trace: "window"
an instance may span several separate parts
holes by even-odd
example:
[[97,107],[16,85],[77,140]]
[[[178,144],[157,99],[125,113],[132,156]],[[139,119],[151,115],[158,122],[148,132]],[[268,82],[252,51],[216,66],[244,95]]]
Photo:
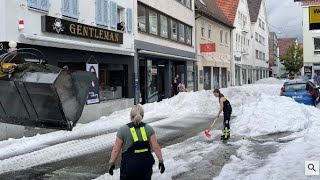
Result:
[[314,54],[316,55],[320,54],[320,38],[314,38]]
[[79,0],[62,0],[62,15],[70,18],[78,19],[79,15]]
[[156,35],[158,35],[158,14],[155,12],[151,10],[149,10],[149,33]]
[[246,27],[247,23],[247,18],[244,14],[243,16],[243,25],[242,23],[243,28]]
[[262,37],[262,44],[265,45],[265,39],[266,38]]
[[236,34],[236,50],[238,50],[238,40],[239,42],[238,38],[238,34]]
[[99,25],[108,26],[108,19],[109,15],[108,14],[109,10],[108,5],[108,0],[96,0],[96,24]]
[[244,38],[245,37],[241,36],[241,52],[245,51],[244,50],[243,44],[244,40]]
[[173,20],[172,19],[170,25],[171,23],[171,39],[173,40],[177,40],[177,22]]
[[201,37],[204,38],[205,36],[205,22],[203,21],[201,21]]
[[260,18],[259,19],[259,27],[262,27],[262,22]]
[[146,32],[146,8],[140,5],[138,5],[138,30]]
[[263,53],[263,60],[265,61],[266,60],[265,57],[265,53]]
[[259,51],[259,59],[262,60],[262,52]]
[[50,7],[49,0],[29,0],[27,1],[28,7],[44,11],[48,12],[49,10],[49,5]]
[[179,42],[185,43],[185,29],[183,24],[179,23]]
[[126,81],[125,80],[127,75],[126,74],[127,65],[107,64],[102,64],[100,65],[99,66],[99,74],[100,92],[99,90],[100,95],[99,97],[101,101],[103,101],[122,98],[126,97],[125,90],[124,90],[128,85]]
[[168,38],[168,18],[166,16],[162,15],[160,15],[160,21],[161,27],[160,31],[161,31],[160,35],[163,37]]
[[220,30],[220,42],[222,45],[223,41],[223,30]]
[[212,39],[212,25],[210,23],[208,26],[208,39]]
[[225,44],[228,45],[228,41],[229,37],[228,39],[229,33],[227,31],[225,34]]
[[186,35],[187,43],[188,45],[192,45],[192,28],[187,26],[186,27]]
[[256,59],[259,59],[259,52],[260,51],[256,50]]
[[185,5],[189,8],[191,9],[191,0],[185,0]]
[[257,34],[259,33],[255,33],[255,38],[257,43],[258,41],[259,35]]
[[117,6],[117,18],[116,16],[117,22],[117,30],[121,31],[125,31],[125,27],[124,14],[125,9],[119,6]]
[[191,0],[176,0],[185,6],[189,8],[191,8]]
[[259,35],[259,43],[262,43],[262,37],[263,36]]
[[262,22],[262,29],[265,30],[265,24],[266,23]]
[[242,19],[241,15],[242,15],[240,11],[238,13],[238,23],[241,24],[241,19]]

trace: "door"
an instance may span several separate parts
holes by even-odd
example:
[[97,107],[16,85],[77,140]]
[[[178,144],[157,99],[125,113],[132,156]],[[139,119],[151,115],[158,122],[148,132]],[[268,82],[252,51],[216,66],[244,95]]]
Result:
[[147,60],[147,103],[150,103],[155,102],[159,100],[158,82],[158,67],[156,63],[156,61],[148,60]]
[[163,63],[159,63],[158,68],[158,87],[159,101],[162,101],[160,100],[165,99],[165,64]]
[[140,63],[139,68],[139,75],[140,89],[141,95],[140,93],[141,100],[139,101],[143,104],[147,103],[146,102],[146,98],[147,96],[146,92],[147,88],[146,81],[147,75],[146,60],[140,60],[139,65]]
[[213,70],[213,83],[214,89],[219,89],[220,83],[219,76],[220,70],[219,72],[219,67],[214,67]]
[[222,74],[221,81],[222,79],[221,86],[223,88],[227,88],[227,68],[222,68]]
[[204,67],[204,89],[207,90],[211,90],[211,67]]

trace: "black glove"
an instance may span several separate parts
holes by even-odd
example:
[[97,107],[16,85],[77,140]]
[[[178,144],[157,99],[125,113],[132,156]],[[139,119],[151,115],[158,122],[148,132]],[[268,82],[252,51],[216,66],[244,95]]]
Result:
[[109,173],[112,177],[114,173],[115,172],[113,172],[115,168],[115,167],[114,163],[113,165],[110,165],[109,169]]
[[160,162],[158,168],[159,166],[160,173],[163,174],[165,170],[165,167],[163,162]]

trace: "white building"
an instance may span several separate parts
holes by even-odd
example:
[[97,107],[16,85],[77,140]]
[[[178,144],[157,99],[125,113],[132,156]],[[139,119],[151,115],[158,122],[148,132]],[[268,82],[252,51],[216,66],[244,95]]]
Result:
[[303,13],[303,45],[304,53],[303,57],[304,61],[304,74],[306,74],[311,78],[316,74],[320,75],[320,26],[319,21],[320,23],[320,17],[317,12],[320,11],[320,2],[319,0],[315,0],[313,1],[307,1],[302,3]]
[[[50,64],[62,67],[66,65],[72,70],[86,70],[86,63],[99,63],[99,69],[97,70],[100,82],[100,104],[86,106],[85,111],[88,116],[83,118],[87,121],[94,120],[101,116],[110,114],[112,111],[122,109],[133,105],[134,93],[134,38],[133,15],[134,0],[28,0],[0,0],[0,47],[8,48],[8,41],[12,40],[18,42],[18,48],[35,48],[42,51]],[[126,23],[124,31],[118,28],[118,23],[122,21]]]
[[248,5],[250,13],[251,25],[251,35],[252,39],[251,50],[251,58],[254,60],[252,65],[252,69],[249,70],[249,78],[253,82],[263,78],[269,77],[269,40],[268,21],[266,11],[265,0],[248,0]]
[[[136,79],[136,83],[140,85],[136,92],[139,95],[141,103],[147,103],[156,101],[173,96],[176,92],[178,83],[182,81],[189,90],[195,90],[195,73],[194,64],[196,63],[195,54],[195,35],[194,0],[139,0],[134,3],[136,19],[134,24],[135,40],[137,70]],[[173,83],[174,79],[178,74],[179,76],[177,83]]]
[[251,43],[251,30],[250,17],[248,5],[247,0],[217,0],[217,4],[224,13],[228,19],[233,25],[235,28],[232,32],[232,46],[233,46],[231,54],[232,58],[231,69],[232,85],[240,85],[248,83],[248,71],[253,64],[251,48],[250,49]]

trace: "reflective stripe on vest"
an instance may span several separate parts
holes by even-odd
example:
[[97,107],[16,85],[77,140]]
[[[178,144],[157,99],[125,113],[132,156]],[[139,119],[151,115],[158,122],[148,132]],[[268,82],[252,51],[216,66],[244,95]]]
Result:
[[146,149],[136,150],[134,150],[134,153],[140,153],[147,152],[148,151],[147,147]]
[[[139,139],[136,132],[135,127],[132,127],[131,129],[130,127],[130,131],[133,138],[134,142],[138,142],[139,140]],[[146,132],[145,127],[140,127],[140,130],[143,141],[148,141],[148,138]]]
[[131,129],[130,127],[130,131],[133,138],[134,142],[137,142],[139,140],[136,132],[134,127],[132,127]]

